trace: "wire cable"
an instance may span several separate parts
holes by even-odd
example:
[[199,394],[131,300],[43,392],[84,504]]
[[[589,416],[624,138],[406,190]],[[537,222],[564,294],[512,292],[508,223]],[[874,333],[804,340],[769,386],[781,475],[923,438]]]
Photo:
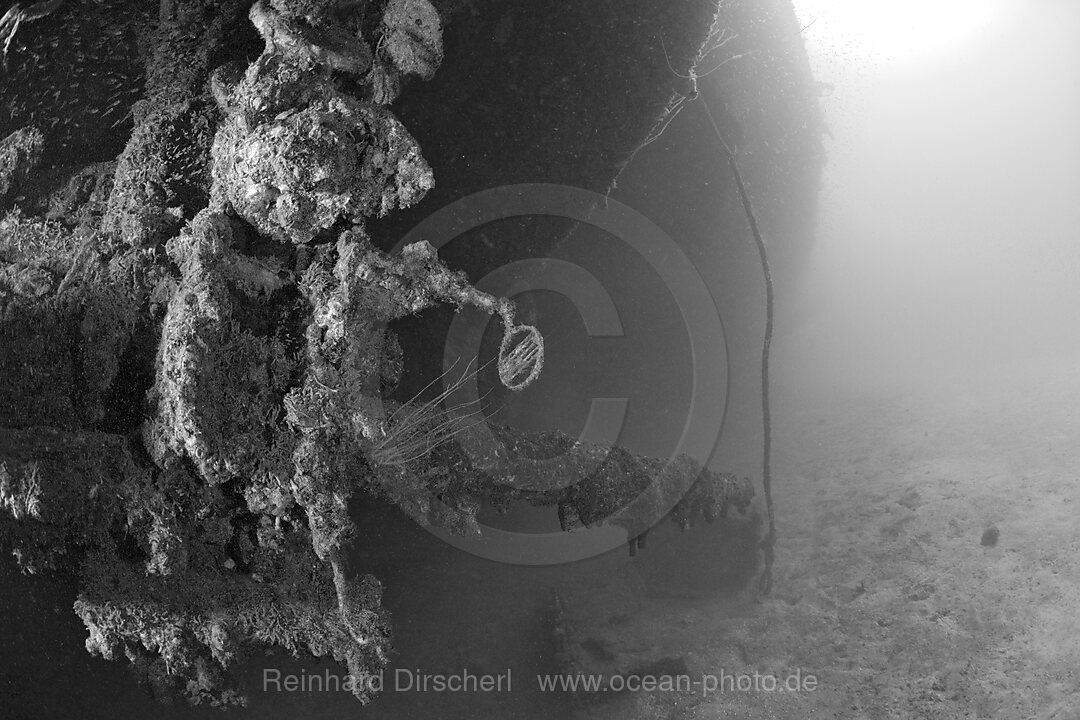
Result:
[[772,571],[775,555],[776,529],[771,484],[771,418],[769,392],[770,382],[769,373],[770,355],[774,318],[774,285],[766,248],[754,209],[733,152],[721,133],[705,98],[701,97],[702,104],[733,173],[737,188],[757,249],[765,283],[766,297],[766,321],[761,356],[761,388],[763,435],[762,466],[762,484],[765,498],[768,526],[767,535],[759,542],[764,554],[765,566],[759,582],[759,591],[766,596],[772,589]]

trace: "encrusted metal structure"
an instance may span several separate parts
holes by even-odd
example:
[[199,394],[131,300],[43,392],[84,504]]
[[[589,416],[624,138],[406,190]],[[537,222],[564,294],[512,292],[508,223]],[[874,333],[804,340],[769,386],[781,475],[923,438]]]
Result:
[[[126,657],[159,692],[224,706],[245,701],[228,671],[259,646],[337,659],[358,677],[387,665],[392,633],[379,579],[349,565],[349,545],[368,541],[349,515],[349,496],[363,492],[388,500],[417,521],[460,532],[475,532],[477,508],[520,500],[558,507],[566,530],[602,522],[631,499],[652,493],[680,524],[747,508],[754,493],[749,481],[702,469],[688,458],[669,465],[619,449],[591,448],[557,433],[538,436],[494,427],[505,454],[481,467],[456,444],[457,419],[429,398],[393,399],[405,358],[389,324],[437,304],[478,307],[503,321],[498,375],[511,390],[525,386],[540,373],[545,351],[540,333],[516,321],[513,303],[478,291],[422,241],[390,256],[393,237],[373,237],[372,222],[420,203],[437,179],[418,142],[389,105],[410,92],[410,78],[431,81],[444,58],[444,18],[468,35],[469,2],[432,5],[426,0],[178,0],[162,2],[155,21],[121,3],[70,0],[16,33],[9,72],[24,85],[5,84],[11,130],[0,146],[0,309],[0,544],[29,573],[58,572],[78,579],[75,610],[88,629],[87,649],[106,658]],[[81,119],[66,113],[70,89],[48,67],[49,58],[99,58],[111,91]],[[582,165],[602,190],[670,112],[670,92],[662,92],[659,105],[627,116],[626,143],[604,162]],[[569,488],[544,486],[544,478],[530,477],[532,457],[558,457],[563,466],[590,465],[587,481]],[[682,34],[664,45],[674,50],[699,47],[714,14],[690,2],[680,7]],[[140,48],[137,70],[110,55],[120,46]],[[626,520],[633,551],[650,526]],[[492,42],[508,42],[514,19],[504,15]],[[127,140],[113,162],[107,152],[119,131]],[[110,28],[97,36],[83,29],[87,21]],[[74,149],[84,151],[85,165],[67,161]],[[372,699],[369,686],[353,688],[361,701]],[[53,108],[37,91],[55,89]],[[564,150],[584,141],[567,134]]]

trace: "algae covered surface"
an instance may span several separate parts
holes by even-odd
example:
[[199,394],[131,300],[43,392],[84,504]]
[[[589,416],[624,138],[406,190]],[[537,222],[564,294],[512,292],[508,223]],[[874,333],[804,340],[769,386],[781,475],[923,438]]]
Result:
[[[67,0],[25,6],[6,16],[5,81],[0,92],[0,546],[4,553],[2,702],[12,716],[194,717],[229,712],[250,717],[779,718],[1065,718],[1077,716],[1077,438],[1075,362],[1025,361],[896,392],[813,376],[813,350],[781,336],[774,357],[774,492],[778,525],[772,594],[754,593],[760,570],[761,274],[721,144],[730,142],[765,231],[781,294],[790,293],[808,252],[823,158],[818,93],[787,1],[526,3],[509,0]],[[545,212],[515,215],[463,232],[468,242],[437,248],[407,231],[424,217],[480,190],[556,182],[634,207],[675,239],[659,256],[687,255],[722,312],[726,358],[712,358],[728,392],[714,463],[646,451],[677,435],[685,343],[638,318],[671,304],[612,235]],[[521,302],[478,281],[490,269],[536,259],[611,271],[627,344],[589,347],[600,367],[545,325],[543,300]],[[522,527],[560,538],[613,529],[617,549],[540,569],[459,551],[452,542]],[[585,442],[561,426],[568,409],[609,390],[613,375],[642,391],[616,445]],[[459,355],[442,321],[478,312],[493,320],[486,356]],[[465,673],[506,679],[507,692],[427,692],[400,680]],[[583,677],[656,679],[656,688],[589,690],[542,683]],[[340,679],[334,690],[280,691],[280,675]]]
[[[85,649],[94,656],[129,663],[155,697],[217,707],[246,705],[249,692],[241,677],[252,656],[267,651],[337,661],[356,679],[383,671],[393,652],[393,629],[376,563],[356,563],[377,541],[350,513],[350,498],[375,499],[419,524],[455,533],[477,533],[480,508],[498,511],[515,502],[557,508],[563,531],[616,522],[639,549],[662,507],[681,525],[746,513],[755,492],[749,481],[679,457],[667,463],[624,450],[593,447],[557,433],[535,434],[497,428],[492,456],[470,455],[458,441],[468,421],[422,392],[396,394],[407,360],[392,323],[435,306],[473,307],[498,319],[504,339],[493,362],[506,389],[522,389],[541,373],[546,350],[539,330],[518,321],[512,301],[480,291],[422,240],[391,254],[381,250],[397,238],[373,238],[375,221],[420,203],[437,180],[420,144],[391,107],[414,83],[433,79],[444,58],[443,14],[425,0],[370,2],[279,0],[162,3],[152,19],[124,4],[70,1],[35,19],[32,35],[4,26],[19,42],[11,58],[13,77],[53,98],[28,103],[9,96],[7,122],[22,122],[0,144],[0,199],[8,205],[0,226],[0,501],[0,539],[25,574],[58,579],[86,630]],[[113,92],[97,97],[92,86],[59,85],[63,61],[98,60]],[[536,460],[557,457],[562,472],[587,466],[590,481],[567,489],[538,475]],[[85,121],[65,116],[69,94],[89,101]],[[347,690],[365,704],[378,689],[357,680]],[[112,23],[103,36],[81,31],[84,22]],[[620,513],[635,498],[645,495],[644,514]],[[67,118],[37,129],[33,121],[44,112]],[[88,138],[97,139],[82,165],[71,164]]]

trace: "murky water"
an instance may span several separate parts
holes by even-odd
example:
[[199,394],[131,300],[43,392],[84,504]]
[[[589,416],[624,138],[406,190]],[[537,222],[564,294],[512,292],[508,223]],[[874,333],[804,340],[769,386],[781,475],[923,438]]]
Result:
[[[1080,61],[1076,44],[1080,7],[1067,1],[1001,1],[986,18],[965,6],[978,27],[910,54],[849,45],[835,21],[856,7],[797,5],[803,25],[822,15],[822,28],[804,30],[831,134],[819,208],[785,208],[784,184],[773,180],[772,149],[750,130],[763,119],[739,114],[723,67],[700,80],[700,92],[623,171],[610,201],[541,252],[524,241],[513,269],[475,280],[481,289],[517,296],[520,318],[544,333],[547,359],[541,379],[520,394],[495,391],[483,401],[490,420],[531,432],[558,430],[580,440],[662,459],[685,452],[714,470],[751,478],[758,495],[750,511],[681,528],[657,511],[657,524],[632,555],[626,537],[576,536],[592,553],[543,544],[544,562],[497,560],[479,544],[456,547],[374,499],[353,504],[362,537],[351,560],[382,581],[396,637],[377,701],[365,708],[343,689],[344,670],[330,661],[274,655],[248,658],[240,679],[251,691],[249,708],[229,711],[236,718],[803,718],[1080,717],[1077,622],[1080,480],[1080,329],[1074,317],[1080,302]],[[49,578],[18,576],[9,562],[0,567],[1,717],[222,718],[218,710],[157,703],[134,682],[125,663],[92,658],[84,651],[85,629],[69,609],[74,589]],[[775,499],[778,528],[772,593],[758,593],[766,515],[761,484],[761,347],[765,317],[763,272],[719,141],[734,142],[777,269],[776,334],[772,367]],[[489,533],[514,535],[524,548],[561,533],[558,511],[521,504],[479,515]],[[451,351],[412,366],[402,387],[421,387],[448,357],[490,351],[499,333],[466,315],[443,324]],[[433,343],[420,321],[400,328],[406,352]],[[718,138],[716,120],[746,136]],[[486,228],[497,245],[501,225]]]

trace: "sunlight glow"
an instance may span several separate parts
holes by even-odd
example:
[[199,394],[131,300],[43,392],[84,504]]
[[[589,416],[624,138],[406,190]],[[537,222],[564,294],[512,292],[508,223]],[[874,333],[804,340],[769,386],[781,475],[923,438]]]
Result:
[[905,63],[935,59],[944,54],[957,51],[984,32],[1001,17],[1004,3],[1000,0],[907,0],[901,3],[890,0],[794,0],[796,11],[803,26],[812,23],[806,34],[833,52],[848,56],[848,60],[866,60]]

